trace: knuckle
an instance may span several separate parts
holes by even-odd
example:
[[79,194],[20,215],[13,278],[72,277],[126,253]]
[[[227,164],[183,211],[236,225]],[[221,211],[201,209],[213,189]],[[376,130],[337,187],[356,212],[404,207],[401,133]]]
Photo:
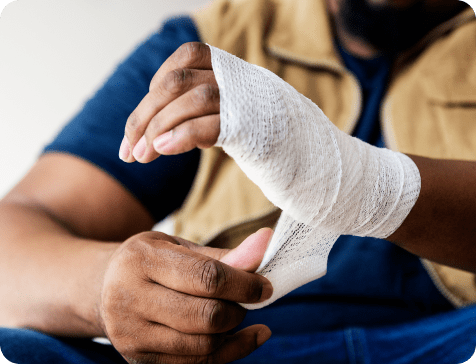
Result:
[[204,139],[208,139],[206,128],[205,128],[201,126],[199,121],[195,119],[191,121],[189,129],[189,138],[194,141],[197,146],[203,144]]
[[173,351],[177,353],[183,353],[187,355],[194,356],[202,356],[207,355],[213,352],[221,343],[218,339],[214,337],[214,335],[199,334],[201,335],[185,336],[180,339],[176,339],[173,344]]
[[199,355],[208,355],[215,351],[221,345],[222,341],[221,336],[217,335],[199,335],[198,346],[198,350]]
[[162,88],[169,93],[175,95],[180,94],[187,84],[189,80],[191,75],[191,71],[186,69],[177,69],[167,73],[164,78]]
[[247,295],[249,302],[258,302],[261,297],[263,289],[263,285],[261,281],[255,280],[253,280],[248,286],[248,293]]
[[202,52],[203,48],[202,50],[203,45],[201,43],[195,42],[188,42],[190,43],[186,43],[179,47],[178,52],[181,59],[185,60],[185,63],[188,64],[192,65],[200,61],[203,56]]
[[120,258],[119,264],[121,264],[126,268],[130,275],[134,274],[136,276],[148,280],[148,275],[147,271],[156,264],[155,258],[157,257],[157,250],[161,249],[161,244],[153,244],[150,237],[145,233],[141,233],[131,240],[127,241]]
[[218,88],[213,85],[209,84],[201,84],[195,88],[192,94],[192,100],[196,106],[200,106],[207,105],[213,102],[217,101],[218,92]]
[[192,354],[190,346],[189,340],[184,337],[180,337],[182,338],[177,338],[173,343],[173,351],[179,353],[188,353]]
[[214,296],[221,291],[226,283],[227,279],[226,273],[222,265],[218,262],[212,259],[206,260],[205,261],[201,260],[196,263],[199,267],[195,267],[197,272],[194,276],[198,281],[198,287],[200,292],[204,292],[210,296]]
[[200,148],[209,148],[215,145],[218,139],[220,133],[219,116],[218,117],[217,122],[213,121],[213,122],[206,124],[202,127],[199,127],[197,120],[192,120],[190,121],[192,129],[197,135],[193,135],[197,141],[197,146]]
[[131,342],[129,333],[126,328],[125,324],[121,324],[120,319],[111,323],[107,327],[107,333],[109,338],[114,345],[118,350],[118,351],[123,352],[127,351],[131,354],[135,353],[137,350],[133,342]]
[[222,301],[216,300],[207,300],[204,305],[202,310],[202,314],[201,316],[203,321],[204,327],[207,332],[215,332],[219,330],[223,327],[224,322],[226,318],[225,307]]
[[145,238],[146,238],[142,233],[136,237],[138,238],[128,243],[124,250],[124,257],[129,261],[135,261],[139,260],[140,261],[146,256],[149,249],[149,245]]
[[184,353],[188,353],[189,355],[202,356],[210,354],[216,350],[221,344],[222,340],[220,339],[221,335],[211,335],[201,334],[193,336],[192,342],[183,343],[179,346],[175,348],[177,352]]
[[163,123],[166,118],[164,118],[163,114],[159,112],[158,114],[157,114],[153,117],[152,118],[147,126],[147,130],[145,131],[145,135],[152,139],[156,136],[159,135],[161,130],[163,131]]
[[130,328],[130,325],[124,324],[121,326],[127,327],[127,330],[122,330],[126,333],[120,337],[117,337],[110,340],[116,349],[118,351],[125,357],[129,360],[137,360],[132,362],[143,363],[145,359],[145,362],[154,358],[148,356],[144,357],[143,354],[148,352],[148,346],[144,342],[142,338],[142,333],[144,329],[144,326],[136,327],[133,329]]
[[175,131],[177,135],[181,137],[181,139],[185,140],[189,140],[193,142],[197,142],[198,141],[200,136],[200,132],[198,128],[201,126],[197,125],[196,120],[192,119],[193,120],[190,120],[180,128],[176,128],[180,130]]
[[101,302],[103,311],[106,317],[106,326],[108,326],[108,333],[111,328],[116,335],[117,336],[122,336],[120,334],[123,328],[120,324],[122,316],[127,316],[131,309],[135,304],[136,298],[133,292],[119,282],[116,282],[109,286],[102,294],[102,298]]
[[126,124],[126,133],[133,134],[134,134],[141,124],[140,120],[136,112],[134,111],[133,111],[128,118]]
[[171,238],[171,236],[165,233],[157,231],[148,231],[150,232],[145,232],[141,233],[144,237],[145,238],[150,239],[154,241],[169,241],[171,240],[173,241],[176,242],[172,239]]

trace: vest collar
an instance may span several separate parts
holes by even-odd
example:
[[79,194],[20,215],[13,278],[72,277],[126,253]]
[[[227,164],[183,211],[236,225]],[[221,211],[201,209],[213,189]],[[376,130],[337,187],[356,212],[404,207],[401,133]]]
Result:
[[343,67],[335,50],[331,22],[329,17],[325,0],[278,0],[273,21],[267,37],[267,49],[269,53],[279,58],[313,67],[324,67],[339,73],[343,71]]
[[[267,49],[269,53],[279,58],[313,67],[325,68],[338,73],[346,72],[335,49],[333,28],[325,0],[276,0],[276,5],[274,19],[267,37]],[[470,21],[475,21],[475,12],[469,8],[435,28],[411,49],[403,54],[398,61],[398,65],[403,64],[442,35]]]

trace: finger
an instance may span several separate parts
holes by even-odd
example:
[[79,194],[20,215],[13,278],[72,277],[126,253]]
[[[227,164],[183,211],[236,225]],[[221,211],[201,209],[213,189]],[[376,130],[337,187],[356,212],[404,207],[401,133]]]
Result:
[[187,241],[178,237],[173,237],[177,240],[191,249],[201,254],[206,255],[220,261],[233,267],[239,269],[249,272],[255,272],[260,265],[268,245],[273,235],[273,230],[269,228],[262,228],[249,236],[237,247],[233,249],[223,249],[197,245]]
[[171,289],[196,296],[228,300],[236,302],[249,303],[262,302],[272,295],[272,287],[270,282],[262,276],[236,269],[216,260],[190,250],[184,246],[174,244],[163,239],[160,235],[148,233],[141,235],[141,239],[132,247],[130,254],[137,255],[129,259],[141,262],[140,266],[145,277]]
[[238,247],[230,251],[220,259],[220,261],[236,268],[250,272],[255,272],[261,263],[269,242],[273,234],[273,230],[269,228],[263,228],[246,238]]
[[244,358],[253,352],[268,340],[271,335],[271,331],[265,325],[254,325],[244,329],[233,335],[229,336],[221,346],[215,351],[208,355],[201,356],[201,355],[194,356],[178,355],[174,355],[159,353],[152,353],[140,354],[133,358],[130,362],[161,363],[179,364],[186,363],[227,363]]
[[134,357],[141,353],[151,353],[158,352],[175,355],[208,355],[218,349],[226,339],[227,334],[215,334],[211,335],[205,334],[192,335],[186,334],[160,324],[149,322],[143,322],[139,328],[135,328],[134,330],[122,327],[120,335],[114,336],[110,335],[114,347],[123,355],[130,358]]
[[157,83],[168,73],[176,69],[184,68],[202,70],[212,70],[211,53],[210,49],[206,44],[198,42],[190,42],[182,45],[165,61],[154,76],[150,85],[150,89],[155,88]]
[[232,250],[230,249],[224,249],[198,245],[179,237],[175,236],[173,238],[181,245],[186,247],[191,250],[214,259],[219,260],[229,252]]
[[220,114],[214,114],[186,121],[186,122],[179,125],[170,131],[163,134],[154,140],[153,144],[153,148],[157,155],[174,155],[187,152],[197,147],[202,149],[211,147],[216,144],[220,131]]
[[226,363],[241,359],[249,355],[265,343],[271,336],[271,331],[266,325],[253,325],[242,330],[232,336],[211,355],[217,362]]
[[131,162],[135,161],[132,151],[145,132],[150,121],[158,112],[171,102],[185,93],[204,83],[216,85],[216,81],[212,71],[204,71],[189,69],[173,69],[162,78],[156,81],[154,86],[150,91],[142,100],[127,120],[125,128],[125,135],[123,143],[121,146],[121,158],[127,162]]
[[[143,163],[149,162],[159,156],[152,146],[152,142],[160,135],[189,120],[206,116],[220,113],[219,87],[215,85],[206,83],[198,86],[179,97],[168,104],[157,114],[149,121],[143,138],[139,142],[133,151],[133,155],[136,160]],[[176,130],[179,131],[186,131],[191,128],[189,131],[192,135],[197,134],[206,136],[208,135],[199,130],[200,126],[194,121],[190,126]],[[213,129],[213,135],[207,138],[210,140],[216,135],[215,142],[218,137],[219,131],[219,117],[216,123]],[[169,136],[165,136],[165,141],[174,139]],[[164,141],[164,139],[160,139],[155,142]],[[194,125],[197,129],[192,129]],[[211,147],[214,143],[209,144]]]
[[205,298],[193,296],[172,290],[157,284],[148,282],[141,290],[141,298],[134,307],[139,316],[152,322],[156,322],[184,333],[191,334],[207,334],[224,333],[238,326],[243,320],[246,314],[246,310],[238,304],[228,301]]
[[171,129],[187,120],[220,113],[220,99],[218,86],[210,83],[204,83],[187,92],[170,103],[165,106],[162,110],[151,119],[145,132],[146,139],[151,142],[159,135]]

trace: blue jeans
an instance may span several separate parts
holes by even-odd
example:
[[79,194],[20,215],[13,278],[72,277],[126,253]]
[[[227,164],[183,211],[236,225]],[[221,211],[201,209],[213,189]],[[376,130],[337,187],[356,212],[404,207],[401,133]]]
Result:
[[[275,335],[259,349],[248,357],[239,361],[240,364],[279,363],[360,364],[407,364],[412,363],[427,364],[458,364],[467,361],[476,349],[476,305],[467,308],[446,313],[410,323],[370,329],[358,328],[291,336]],[[121,364],[126,363],[112,346],[99,344],[85,339],[59,339],[29,330],[0,328],[0,347],[6,358],[17,364],[63,363],[68,364]]]

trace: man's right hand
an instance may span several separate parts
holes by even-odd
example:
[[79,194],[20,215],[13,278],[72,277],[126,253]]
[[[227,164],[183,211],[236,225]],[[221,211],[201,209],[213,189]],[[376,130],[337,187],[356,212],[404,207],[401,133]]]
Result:
[[225,363],[245,357],[265,342],[271,335],[270,329],[263,325],[250,326],[233,335],[227,335],[228,331],[236,327],[245,318],[246,310],[236,303],[257,303],[265,300],[272,295],[272,286],[266,278],[252,273],[261,260],[272,231],[268,229],[263,229],[249,237],[237,248],[232,251],[198,246],[182,239],[155,232],[142,233],[132,237],[119,247],[110,260],[105,275],[101,294],[100,319],[105,332],[117,350],[131,363],[195,363],[202,362]]

